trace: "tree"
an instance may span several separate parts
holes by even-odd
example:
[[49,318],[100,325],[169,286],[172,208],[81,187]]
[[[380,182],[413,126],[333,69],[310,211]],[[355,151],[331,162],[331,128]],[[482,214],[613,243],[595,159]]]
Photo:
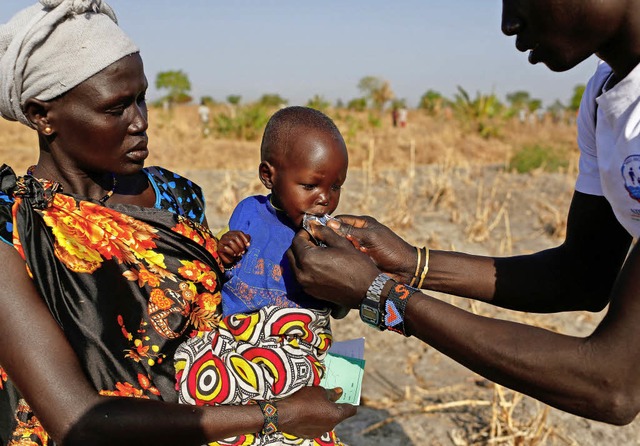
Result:
[[226,98],[227,102],[232,105],[235,106],[239,105],[240,102],[242,97],[239,95],[228,95]]
[[458,92],[455,96],[455,101],[453,104],[454,111],[463,124],[475,126],[478,133],[485,138],[495,137],[499,134],[499,126],[494,122],[493,118],[497,116],[502,112],[504,107],[495,94],[485,95],[477,92],[476,97],[472,98],[467,91],[460,86],[457,86]]
[[387,102],[393,99],[396,96],[392,90],[389,82],[381,78],[373,76],[366,76],[361,79],[358,84],[358,89],[364,94],[366,98],[370,100],[373,106],[379,110],[382,110]]
[[528,102],[527,106],[529,112],[534,112],[542,108],[542,101],[539,99],[532,99]]
[[560,100],[556,99],[554,103],[547,107],[547,111],[552,114],[551,115],[555,123],[561,122],[565,116],[566,108],[564,104]]
[[529,92],[525,91],[515,91],[517,92],[508,93],[506,96],[506,101],[510,104],[510,108],[514,110],[529,109],[529,103],[531,99]]
[[552,113],[560,113],[564,111],[566,107],[565,106],[559,99],[556,99],[551,105],[547,107],[547,110]]
[[584,84],[579,84],[574,87],[573,97],[572,95],[572,97],[569,103],[569,104],[568,108],[573,111],[577,111],[579,109],[580,103],[586,87]]
[[363,111],[366,109],[367,105],[367,99],[363,97],[359,98],[356,98],[352,99],[348,102],[347,107],[349,110],[358,111]]
[[288,101],[277,94],[263,94],[259,100],[258,99],[258,104],[268,107],[280,107],[288,104]]
[[323,96],[315,94],[312,98],[307,101],[306,106],[317,110],[322,112],[326,112],[331,105],[329,101],[327,101]]
[[399,99],[397,98],[391,101],[391,108],[395,110],[400,109],[406,109],[407,107],[407,103],[406,98]]
[[159,72],[156,78],[155,85],[158,90],[168,90],[168,92],[163,99],[171,105],[178,103],[183,103],[190,102],[192,99],[188,93],[191,89],[191,84],[187,74],[180,70],[173,70],[171,71]]
[[421,98],[419,103],[418,108],[425,110],[429,115],[434,115],[438,114],[441,110],[446,101],[440,93],[436,91],[430,89],[423,94]]
[[200,99],[200,103],[209,106],[213,106],[217,104],[217,102],[212,96],[206,95],[207,96],[202,96]]

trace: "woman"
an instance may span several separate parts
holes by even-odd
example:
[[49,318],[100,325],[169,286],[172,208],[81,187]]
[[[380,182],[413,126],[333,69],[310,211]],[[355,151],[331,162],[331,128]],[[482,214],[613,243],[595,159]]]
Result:
[[138,444],[194,445],[262,430],[267,425],[301,437],[315,437],[356,412],[352,406],[334,404],[338,392],[308,387],[270,408],[269,414],[257,405],[238,407],[193,407],[176,404],[173,362],[173,350],[195,330],[214,329],[219,319],[220,268],[217,261],[216,242],[206,227],[202,195],[198,185],[161,168],[143,169],[147,148],[146,80],[138,49],[118,27],[112,10],[101,0],[43,0],[0,27],[0,114],[37,130],[40,149],[39,161],[20,177],[7,166],[0,167],[0,242],[0,262],[4,267],[4,285],[0,294],[0,335],[3,341],[0,351],[0,439],[3,444]]
[[[326,228],[317,228],[316,236],[329,247],[317,249],[303,232],[293,241],[290,263],[298,268],[296,276],[310,294],[359,309],[364,320],[374,325],[413,335],[484,376],[570,413],[614,424],[630,424],[640,411],[640,323],[640,245],[630,248],[632,237],[640,238],[640,191],[638,180],[640,164],[640,0],[585,1],[581,0],[503,0],[502,28],[506,35],[516,36],[519,50],[530,50],[529,62],[542,62],[555,71],[566,71],[594,54],[603,59],[584,94],[578,118],[578,144],[581,150],[580,169],[568,217],[566,239],[560,246],[534,254],[504,258],[493,258],[457,253],[414,248],[372,218],[344,217],[334,229],[347,236],[368,253],[369,257]],[[535,327],[478,316],[421,293],[405,284],[485,301],[504,308],[541,313],[578,310],[599,311],[609,305],[605,318],[589,337],[568,336]]]

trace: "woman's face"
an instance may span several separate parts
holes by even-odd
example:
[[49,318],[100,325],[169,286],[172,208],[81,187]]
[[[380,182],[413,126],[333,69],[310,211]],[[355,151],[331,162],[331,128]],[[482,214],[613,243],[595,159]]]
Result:
[[624,1],[618,0],[597,1],[593,0],[503,0],[502,21],[502,29],[505,34],[516,37],[516,47],[521,51],[529,51],[529,62],[534,63],[542,62],[554,71],[564,71],[573,67],[593,54],[602,51],[606,51],[611,42],[620,37],[625,13]]
[[49,102],[50,107],[47,114],[48,122],[54,133],[49,139],[52,154],[60,164],[68,168],[75,168],[83,171],[100,173],[109,172],[122,175],[136,173],[142,168],[148,155],[146,130],[148,125],[145,95],[148,84],[143,69],[143,63],[138,53],[121,59],[72,89],[60,97]]
[[346,179],[348,162],[346,147],[342,138],[337,138],[329,132],[305,128],[297,130],[296,134],[290,138],[290,146],[283,158],[276,161],[272,171],[271,182],[272,199],[275,206],[283,210],[296,226],[300,226],[305,213],[317,215],[329,214],[333,213],[338,205],[342,186]]

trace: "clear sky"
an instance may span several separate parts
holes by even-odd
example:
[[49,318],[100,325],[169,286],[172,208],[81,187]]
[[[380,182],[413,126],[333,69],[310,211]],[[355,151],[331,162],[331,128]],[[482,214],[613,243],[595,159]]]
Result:
[[[593,57],[567,73],[552,73],[543,65],[530,66],[526,54],[515,50],[514,39],[503,35],[500,30],[501,0],[336,0],[110,0],[109,4],[115,9],[121,25],[140,46],[151,88],[149,96],[152,100],[160,95],[153,87],[157,72],[178,69],[185,71],[191,80],[193,98],[208,95],[222,102],[230,94],[241,94],[243,102],[255,100],[265,93],[275,93],[289,100],[289,104],[303,104],[316,93],[333,102],[339,98],[345,102],[360,95],[356,85],[363,76],[372,75],[388,80],[397,97],[405,99],[414,107],[423,93],[431,88],[452,99],[459,84],[471,94],[495,92],[502,100],[508,92],[525,90],[548,106],[557,99],[567,104],[575,85],[586,82],[595,68],[597,60]],[[5,22],[17,11],[32,4],[36,0],[0,0],[0,22]]]

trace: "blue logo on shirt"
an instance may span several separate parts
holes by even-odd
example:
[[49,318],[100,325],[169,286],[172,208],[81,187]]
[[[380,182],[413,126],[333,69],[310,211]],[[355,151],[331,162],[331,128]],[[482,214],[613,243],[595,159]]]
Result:
[[625,183],[625,187],[631,197],[640,202],[640,155],[631,155],[626,158],[621,168],[621,173]]

